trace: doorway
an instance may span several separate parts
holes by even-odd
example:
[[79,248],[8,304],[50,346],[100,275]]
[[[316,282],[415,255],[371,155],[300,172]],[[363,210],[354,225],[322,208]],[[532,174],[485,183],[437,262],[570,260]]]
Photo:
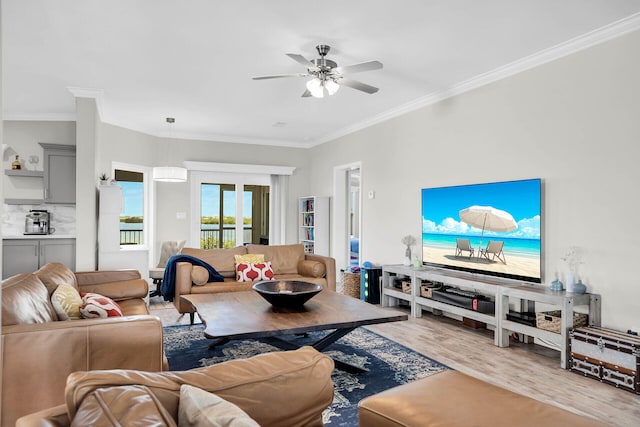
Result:
[[362,169],[360,161],[349,164],[334,167],[334,197],[332,249],[333,255],[336,261],[336,267],[338,271],[347,269],[351,266],[361,265],[362,259]]

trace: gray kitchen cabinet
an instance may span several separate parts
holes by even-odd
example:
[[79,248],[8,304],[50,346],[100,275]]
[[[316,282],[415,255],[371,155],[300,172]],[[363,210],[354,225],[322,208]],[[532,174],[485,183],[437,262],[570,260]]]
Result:
[[50,238],[46,239],[3,239],[2,279],[4,279],[19,273],[32,272],[49,262],[59,262],[67,266],[72,270],[75,270],[75,239],[63,239]]
[[76,147],[72,145],[40,143],[43,148],[44,154],[44,203],[75,204],[76,200]]

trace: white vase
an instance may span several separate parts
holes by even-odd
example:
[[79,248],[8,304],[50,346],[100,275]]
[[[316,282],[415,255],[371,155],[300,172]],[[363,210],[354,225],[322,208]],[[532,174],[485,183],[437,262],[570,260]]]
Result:
[[567,292],[575,292],[574,286],[576,282],[575,281],[575,276],[572,272],[569,272],[565,273],[565,288]]

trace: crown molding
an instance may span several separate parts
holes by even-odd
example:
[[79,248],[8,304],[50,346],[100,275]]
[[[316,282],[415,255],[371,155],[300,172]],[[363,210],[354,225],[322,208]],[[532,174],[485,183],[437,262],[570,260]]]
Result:
[[[257,145],[276,146],[292,148],[311,148],[307,141],[290,141],[251,137],[223,135],[219,134],[197,133],[185,133],[175,132],[170,136],[175,138],[208,141],[212,141],[224,143],[232,143]],[[163,135],[157,135],[163,137],[170,137],[165,134]]]
[[319,145],[336,139],[374,125],[436,103],[445,99],[453,97],[486,85],[570,55],[640,29],[640,12],[552,47],[548,48],[495,69],[459,83],[450,88],[427,95],[362,121],[343,128],[314,140],[312,146]]
[[292,166],[263,165],[247,164],[221,163],[194,161],[184,161],[183,163],[188,170],[195,171],[218,172],[237,173],[261,174],[266,175],[292,175],[296,168]]
[[95,100],[96,104],[96,108],[98,113],[98,117],[102,118],[104,91],[105,90],[93,88],[67,87],[67,90],[73,94],[75,98],[91,98]]

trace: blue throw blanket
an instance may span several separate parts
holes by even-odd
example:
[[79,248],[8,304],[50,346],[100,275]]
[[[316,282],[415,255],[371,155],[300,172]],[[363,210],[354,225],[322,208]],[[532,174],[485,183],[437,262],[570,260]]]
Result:
[[206,268],[209,273],[209,278],[208,282],[223,282],[224,280],[223,276],[215,270],[212,266],[200,259],[192,256],[179,254],[170,257],[166,265],[160,291],[165,301],[173,301],[175,294],[175,287],[176,265],[177,262],[188,262],[195,266],[200,266]]

